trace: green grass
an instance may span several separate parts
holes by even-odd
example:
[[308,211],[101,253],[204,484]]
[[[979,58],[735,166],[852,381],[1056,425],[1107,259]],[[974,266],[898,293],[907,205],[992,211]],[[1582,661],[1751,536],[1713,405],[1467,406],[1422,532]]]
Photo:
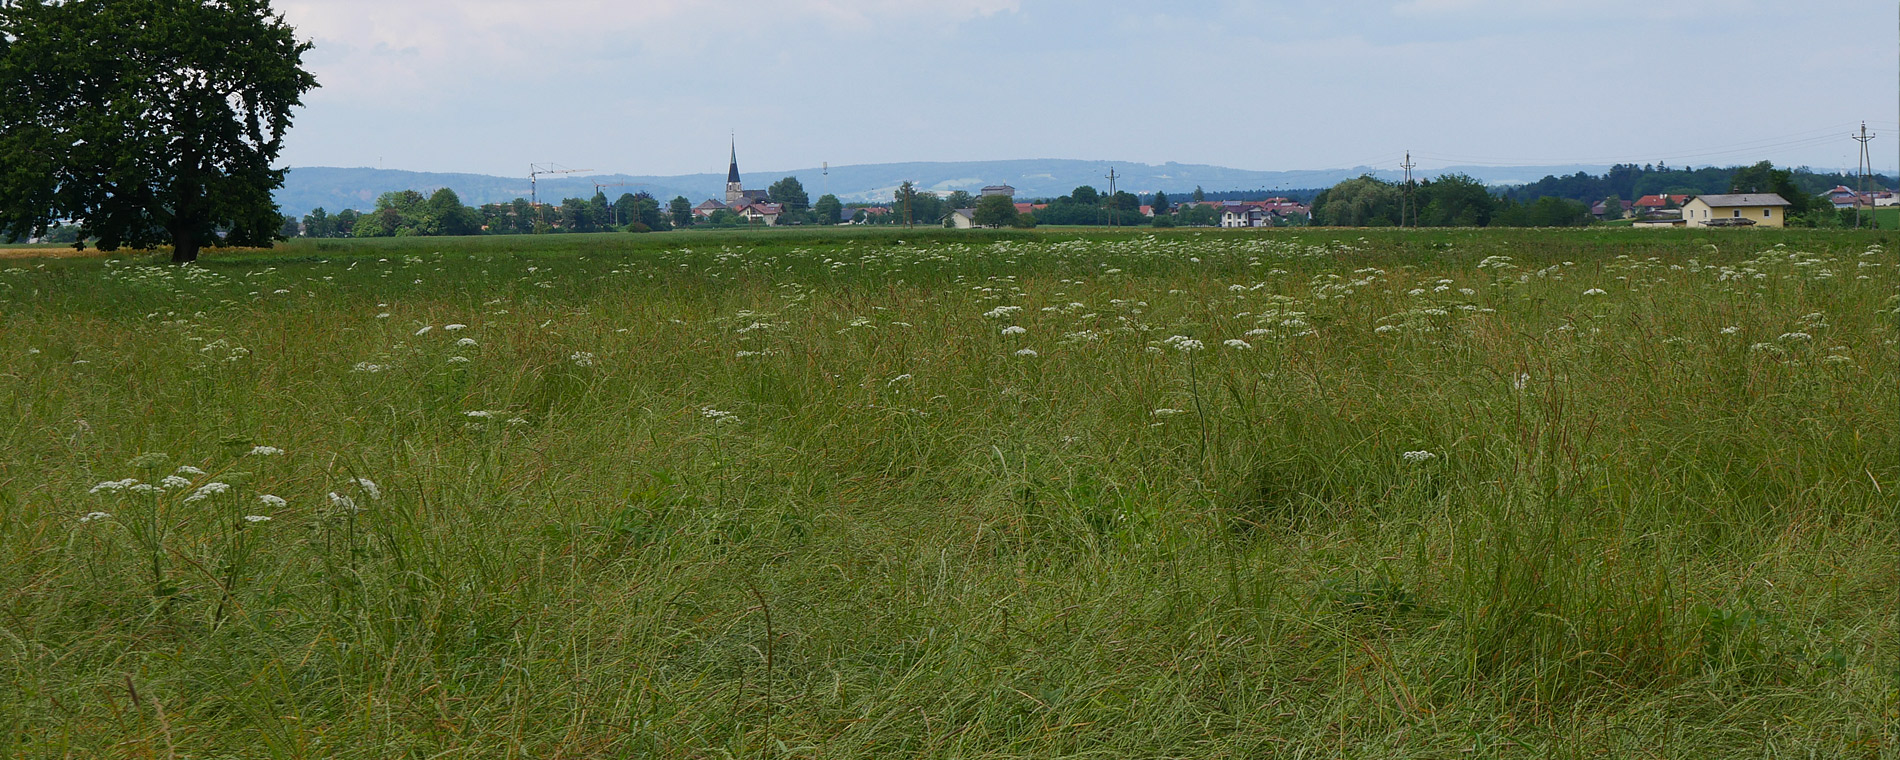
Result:
[[[1891,236],[1816,231],[954,232],[917,229],[306,242],[177,269],[131,258],[0,262],[0,602],[0,757],[1533,757],[1890,757],[1900,750],[1900,331],[1900,261]],[[154,485],[183,465],[185,486],[94,487],[127,478]]]

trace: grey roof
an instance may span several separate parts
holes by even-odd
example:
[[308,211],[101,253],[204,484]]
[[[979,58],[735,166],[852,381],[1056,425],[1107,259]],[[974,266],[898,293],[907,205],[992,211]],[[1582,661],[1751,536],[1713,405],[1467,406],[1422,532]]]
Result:
[[1761,194],[1702,195],[1695,198],[1712,207],[1783,207],[1792,205],[1776,193]]

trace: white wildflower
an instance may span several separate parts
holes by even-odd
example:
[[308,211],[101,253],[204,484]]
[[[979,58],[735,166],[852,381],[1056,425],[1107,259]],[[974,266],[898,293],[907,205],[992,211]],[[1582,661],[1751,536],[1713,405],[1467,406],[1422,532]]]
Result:
[[463,330],[467,329],[468,325],[457,323],[453,323],[444,326],[443,329],[450,332]]
[[1244,340],[1238,339],[1231,339],[1224,341],[1224,345],[1230,348],[1241,350],[1250,350],[1254,347]]
[[470,363],[471,361],[468,357],[462,356],[452,356],[447,361],[451,364],[461,364]]
[[1436,454],[1430,451],[1420,450],[1416,451],[1407,451],[1402,454],[1402,458],[1406,461],[1415,463],[1428,461],[1437,458]]
[[169,490],[185,488],[191,485],[191,480],[175,475],[170,475],[161,480],[159,484],[162,487]]
[[418,336],[426,334],[435,328],[431,325],[426,325],[414,332],[414,335]]
[[380,500],[382,497],[382,493],[376,483],[366,478],[358,478],[354,480],[372,500]]
[[104,492],[107,493],[116,493],[126,489],[131,488],[139,484],[138,480],[129,478],[123,480],[102,482],[94,486],[90,489],[89,493],[96,494]]
[[1739,334],[1742,330],[1742,328],[1735,326],[1730,326],[1723,328],[1720,332],[1724,335],[1732,335]]
[[1778,340],[1785,342],[1803,342],[1812,340],[1812,335],[1804,332],[1790,332],[1780,335]]
[[595,354],[587,352],[575,352],[568,357],[573,363],[580,367],[590,367],[594,365],[596,360]]
[[377,319],[387,319],[391,317],[391,314],[388,312],[381,312],[374,317]]
[[454,345],[462,347],[470,347],[477,346],[478,342],[472,338],[465,337],[457,340]]
[[270,507],[280,509],[287,506],[286,500],[271,494],[263,494],[258,497],[260,502]]
[[111,518],[111,513],[99,512],[95,511],[87,514],[79,518],[78,522],[83,523],[87,523]]
[[712,407],[703,407],[701,411],[702,418],[712,421],[715,425],[720,424],[736,423],[740,421],[738,417],[732,413],[719,410]]
[[204,470],[188,465],[178,467],[175,474],[197,476],[201,476],[206,474]]
[[1030,358],[1034,358],[1039,356],[1038,352],[1033,349],[1025,348],[1015,352],[1015,356]]
[[472,418],[485,419],[492,418],[493,414],[492,412],[481,410],[464,411],[465,416]]
[[1021,335],[1026,334],[1027,330],[1020,326],[1013,325],[1002,329],[1001,334],[1005,336]]
[[1607,292],[1599,288],[1592,288],[1584,291],[1583,295],[1588,296],[1598,296],[1607,295]]
[[242,519],[249,523],[259,523],[268,522],[272,519],[270,516],[262,515],[246,515]]
[[999,319],[1021,311],[1023,307],[1011,305],[997,307],[984,314],[985,318]]
[[1185,413],[1185,410],[1172,408],[1158,408],[1151,411],[1151,416],[1158,417],[1168,417]]
[[184,499],[184,503],[194,503],[228,491],[230,487],[227,483],[213,481],[205,484]]
[[358,507],[352,498],[335,492],[329,492],[328,497],[333,506],[342,509],[349,509],[353,510]]
[[276,447],[259,445],[252,448],[247,455],[256,456],[280,456],[285,454],[284,450]]
[[887,387],[895,385],[900,382],[908,381],[913,379],[913,375],[906,373],[893,378],[887,382]]

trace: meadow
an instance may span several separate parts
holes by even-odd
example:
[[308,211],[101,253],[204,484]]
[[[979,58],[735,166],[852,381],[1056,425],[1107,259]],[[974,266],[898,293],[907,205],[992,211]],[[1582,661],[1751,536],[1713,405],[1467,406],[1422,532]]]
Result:
[[224,758],[1895,757],[1900,751],[1900,246],[1893,233],[1770,231],[969,231],[889,230],[302,242],[175,267],[137,256],[0,260],[0,716],[0,757]]

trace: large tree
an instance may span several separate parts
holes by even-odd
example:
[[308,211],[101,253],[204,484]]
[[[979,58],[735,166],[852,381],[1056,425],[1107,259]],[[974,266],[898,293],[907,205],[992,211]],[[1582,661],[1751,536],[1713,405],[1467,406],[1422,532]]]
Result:
[[975,224],[986,227],[1001,227],[1016,224],[1018,213],[1011,197],[999,195],[983,196],[978,202],[973,219]]
[[283,183],[284,170],[273,167],[300,97],[317,83],[301,64],[309,45],[263,0],[0,0],[0,233],[41,236],[51,226],[71,221],[103,249],[146,249],[170,242],[175,263],[195,260],[202,245],[270,245],[283,221],[270,193]]
[[835,195],[826,194],[817,201],[813,208],[819,224],[832,225],[839,223],[843,208],[841,201]]
[[770,185],[768,192],[771,202],[780,204],[788,211],[802,211],[808,208],[810,203],[808,195],[797,178],[792,176],[788,176]]

